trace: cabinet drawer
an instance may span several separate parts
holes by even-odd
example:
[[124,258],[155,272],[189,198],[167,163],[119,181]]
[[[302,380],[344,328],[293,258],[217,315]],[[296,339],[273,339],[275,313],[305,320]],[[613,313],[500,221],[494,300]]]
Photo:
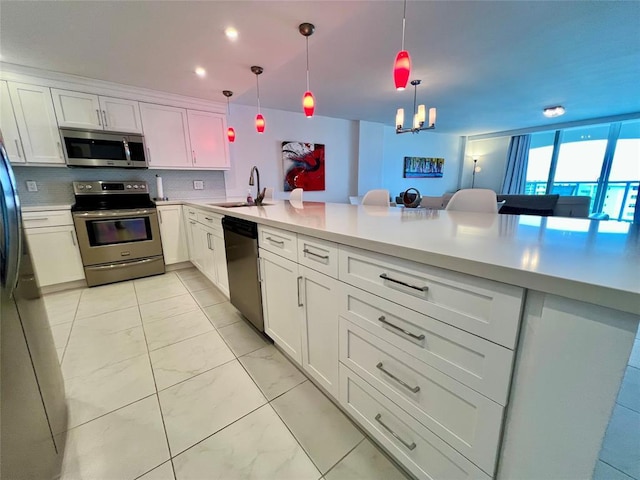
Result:
[[340,364],[340,402],[362,427],[386,448],[393,456],[419,479],[440,480],[479,479],[490,479],[488,475],[430,431],[424,427],[346,367]]
[[69,210],[52,210],[50,211],[28,212],[22,212],[24,228],[57,226],[69,225],[73,225],[73,221],[71,213]]
[[505,346],[510,349],[514,349],[519,325],[519,320],[524,293],[522,288],[388,256],[349,247],[341,246],[339,252],[339,276],[340,280],[434,318]]
[[298,262],[297,249],[297,237],[295,233],[275,228],[258,225],[259,239],[259,246],[264,249],[270,251],[295,262]]
[[411,415],[421,423],[489,474],[493,474],[500,436],[503,407],[453,379],[354,325],[342,317],[340,323],[340,361]]
[[189,218],[193,220],[197,220],[197,209],[193,207],[184,206],[184,214],[186,218]]
[[432,366],[502,405],[506,404],[514,355],[513,351],[449,325],[354,287],[341,283],[340,302],[340,311],[341,315],[360,327],[420,360]]
[[335,243],[301,235],[298,235],[298,262],[303,265],[337,279],[338,275],[338,251],[337,244]]
[[222,234],[222,228],[221,221],[222,217],[221,215],[201,210],[197,210],[197,221],[212,228],[216,233]]

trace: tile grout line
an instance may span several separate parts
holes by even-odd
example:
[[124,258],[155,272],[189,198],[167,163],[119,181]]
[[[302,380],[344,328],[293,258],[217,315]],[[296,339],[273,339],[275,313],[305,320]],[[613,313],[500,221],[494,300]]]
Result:
[[634,477],[629,475],[625,472],[621,470],[615,466],[610,463],[605,461],[600,458],[597,460],[605,464],[624,475],[626,477],[633,480],[639,480]]
[[367,436],[363,436],[363,438],[341,458],[322,475],[324,476],[328,475],[339,463],[340,463],[348,456],[366,440],[367,440]]
[[[171,466],[174,479],[176,478],[175,469],[172,458],[171,447],[169,442],[168,435],[161,404],[156,380],[152,362],[151,360],[149,346],[147,340],[146,333],[142,319],[142,314],[140,306],[138,302],[137,290],[134,282],[133,284],[138,310],[140,317],[140,321],[145,342],[145,346],[147,351],[147,357],[154,384],[156,398],[164,431],[166,443],[169,455],[169,461],[171,462]],[[163,462],[155,467],[154,469],[165,463]]]
[[[81,291],[76,306],[73,318],[71,322],[72,324],[68,334],[67,339],[63,348],[63,352],[62,356],[59,360],[60,366],[64,360],[71,335],[75,324],[76,318],[79,308],[80,302],[85,291]],[[45,311],[46,309],[46,302],[45,304]],[[51,329],[51,324],[50,327]]]

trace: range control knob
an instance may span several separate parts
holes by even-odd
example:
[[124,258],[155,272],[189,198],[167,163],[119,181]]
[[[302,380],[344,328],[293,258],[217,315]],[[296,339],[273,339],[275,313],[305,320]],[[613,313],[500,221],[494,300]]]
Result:
[[88,184],[85,188],[90,190],[91,188],[92,190],[92,185]]
[[132,187],[132,185],[131,184],[127,184],[126,187],[127,189],[131,189]]
[[79,186],[78,184],[78,189],[81,190],[83,190],[84,189],[84,185],[80,184]]
[[133,186],[134,189],[138,189],[139,187],[137,184]]

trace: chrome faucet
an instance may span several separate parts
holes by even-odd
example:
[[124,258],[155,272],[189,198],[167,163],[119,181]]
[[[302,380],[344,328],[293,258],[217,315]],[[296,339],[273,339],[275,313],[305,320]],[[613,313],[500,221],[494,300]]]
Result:
[[251,170],[250,174],[249,183],[250,187],[254,185],[254,170],[257,178],[257,186],[256,197],[254,197],[254,203],[258,206],[262,205],[265,196],[266,188],[261,191],[260,186],[260,176],[258,168],[254,165]]

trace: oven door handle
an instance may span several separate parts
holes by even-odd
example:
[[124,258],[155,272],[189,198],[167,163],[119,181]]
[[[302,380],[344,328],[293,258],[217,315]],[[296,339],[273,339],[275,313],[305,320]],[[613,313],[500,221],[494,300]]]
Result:
[[131,266],[143,264],[158,260],[158,258],[145,258],[143,259],[134,261],[130,261],[122,263],[116,263],[107,265],[97,266],[89,266],[84,268],[90,270],[111,270],[119,268],[131,267]]
[[144,215],[151,215],[156,214],[156,209],[140,209],[138,210],[112,210],[101,212],[75,212],[73,216],[79,217],[83,219],[98,219],[118,217],[134,217]]

